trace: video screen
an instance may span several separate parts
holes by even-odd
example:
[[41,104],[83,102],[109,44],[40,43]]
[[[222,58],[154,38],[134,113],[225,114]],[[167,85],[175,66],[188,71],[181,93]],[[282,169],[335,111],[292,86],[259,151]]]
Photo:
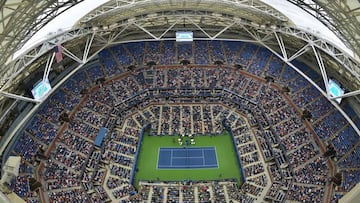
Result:
[[42,80],[35,85],[31,92],[35,100],[40,100],[52,89],[50,83],[48,79],[44,80]]
[[[332,79],[329,79],[329,89],[330,95],[334,97],[341,96],[344,94],[345,90],[342,88],[341,88],[340,84],[336,81]],[[342,99],[343,98],[340,98],[336,99],[337,102],[340,103]]]
[[189,31],[177,31],[176,34],[176,42],[192,42],[193,40],[193,32]]

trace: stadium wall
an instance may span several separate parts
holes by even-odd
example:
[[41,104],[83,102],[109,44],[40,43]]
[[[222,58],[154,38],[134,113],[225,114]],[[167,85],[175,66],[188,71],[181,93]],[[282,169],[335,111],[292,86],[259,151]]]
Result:
[[137,148],[134,160],[134,162],[132,170],[130,177],[130,185],[134,185],[134,180],[135,174],[137,170],[137,162],[139,154],[139,153],[141,146],[145,130],[146,130],[150,128],[150,124],[149,124],[144,127],[143,127],[139,136],[138,145],[137,143]]
[[[241,187],[243,183],[244,184],[246,180],[245,175],[242,164],[239,154],[240,153],[235,153],[237,158],[238,163],[240,170],[240,178],[241,178],[239,187]],[[232,142],[234,149],[237,149],[235,142],[236,144],[234,137],[231,127],[229,126],[225,123],[225,118],[222,123],[225,128],[230,134],[232,141]]]
[[[31,110],[33,108],[33,104],[29,104],[16,119],[9,129],[7,131],[4,137],[1,139],[0,146],[4,145],[4,143],[10,135],[12,131],[16,130],[15,129]],[[9,155],[10,151],[13,147],[14,145],[17,141],[19,137],[19,136],[24,129],[27,124],[28,124],[32,117],[16,132],[16,133],[11,139],[10,143],[8,145],[1,155],[3,157],[1,165],[4,165]]]

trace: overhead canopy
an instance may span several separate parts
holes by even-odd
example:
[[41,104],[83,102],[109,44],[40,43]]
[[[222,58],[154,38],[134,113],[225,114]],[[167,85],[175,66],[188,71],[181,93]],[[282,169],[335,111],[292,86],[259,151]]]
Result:
[[[339,4],[337,1],[326,2],[306,0],[307,1],[299,0],[280,1],[278,0],[260,0],[276,9],[293,22],[296,26],[309,31],[331,41],[351,55],[355,56],[349,47],[354,47],[355,53],[359,54],[360,30],[360,16],[356,14],[360,7],[359,3],[355,1],[344,1]],[[73,6],[61,15],[56,16],[52,13],[54,19],[47,24],[38,25],[39,29],[32,29],[32,33],[27,33],[25,38],[20,45],[21,49],[12,57],[16,58],[21,53],[28,49],[33,45],[61,31],[71,29],[79,19],[86,15],[88,19],[96,15],[92,10],[98,11],[102,4],[110,5],[117,1],[103,0],[96,1],[84,1],[77,5]],[[107,22],[114,21],[115,16],[107,19]],[[164,7],[163,3],[152,2],[157,6],[160,4]],[[170,6],[166,6],[166,8],[173,9],[174,4]],[[212,10],[218,10],[221,8],[213,7]],[[229,9],[239,9],[234,6]],[[349,46],[345,47],[344,41]],[[67,3],[63,6],[69,6]],[[3,8],[5,13],[6,7]],[[202,5],[199,1],[198,5]],[[103,25],[103,22],[98,23]],[[206,4],[204,0],[204,5]],[[130,14],[135,14],[131,12]],[[26,44],[22,46],[25,42]]]

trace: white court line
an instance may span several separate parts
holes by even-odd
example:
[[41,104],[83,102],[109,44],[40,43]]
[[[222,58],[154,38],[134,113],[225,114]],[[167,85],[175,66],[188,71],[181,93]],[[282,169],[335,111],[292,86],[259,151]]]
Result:
[[216,165],[205,165],[207,166],[199,165],[176,165],[176,167],[170,167],[167,165],[163,165],[165,166],[160,165],[160,167],[165,168],[174,168],[174,169],[182,167],[180,168],[196,168],[194,167],[206,168],[211,167],[215,168],[218,166]]
[[217,154],[216,151],[217,153],[216,147],[215,145],[214,149],[216,162],[217,164],[217,168],[221,167],[220,166],[220,165],[217,158]]
[[172,157],[172,159],[180,159],[193,158],[203,158],[203,156],[199,156],[197,157]]
[[203,163],[203,165],[205,165],[205,161],[204,150],[202,150],[202,155],[203,159],[202,157]]
[[170,166],[172,166],[173,154],[173,150],[171,150],[171,154],[170,158],[171,162],[170,160]]
[[160,152],[161,148],[159,148],[158,150],[158,154],[157,158],[158,156],[157,161],[157,169],[159,169],[159,164],[160,156]]
[[[202,147],[200,148],[159,148],[158,155],[158,164],[159,164],[159,157],[160,151],[167,152],[171,151],[170,158],[170,165],[157,165],[157,169],[162,168],[170,168],[168,169],[175,168],[173,169],[180,168],[205,168],[209,167],[215,168],[219,168],[219,163],[217,157],[216,151],[216,147]],[[196,165],[192,164],[188,165],[173,165],[173,160],[176,159],[191,159],[194,158],[202,158],[203,164],[201,165]],[[197,151],[200,150],[202,151],[202,156],[190,157],[189,156],[183,157],[174,157],[173,155],[173,151]],[[205,164],[205,157],[204,150],[210,150],[214,152],[215,154],[215,156],[216,164],[208,165]]]
[[198,148],[188,147],[176,147],[172,148],[161,148],[161,150],[166,151],[171,151],[169,150],[177,151],[190,150],[188,151],[192,150],[190,151],[201,150],[207,150],[214,149],[214,147],[202,147]]

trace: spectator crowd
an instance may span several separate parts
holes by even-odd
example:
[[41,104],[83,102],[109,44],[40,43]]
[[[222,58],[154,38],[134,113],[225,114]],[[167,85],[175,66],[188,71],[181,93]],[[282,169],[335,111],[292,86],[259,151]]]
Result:
[[[336,154],[333,160],[344,181],[331,192],[334,201],[351,190],[360,180],[359,165],[360,157],[359,137],[343,116],[309,82],[267,50],[251,43],[222,41],[196,41],[191,44],[179,44],[170,41],[158,42],[140,42],[117,45],[100,52],[98,63],[81,69],[62,85],[39,109],[20,133],[9,154],[22,156],[20,175],[9,187],[28,202],[40,202],[40,196],[28,187],[28,182],[39,162],[37,158],[42,151],[47,151],[45,160],[41,160],[42,167],[37,178],[43,182],[44,195],[52,202],[100,202],[112,200],[139,202],[148,199],[154,202],[168,200],[175,203],[181,200],[185,202],[220,202],[225,199],[246,202],[254,202],[268,199],[279,201],[322,202],[330,176],[327,158],[323,156],[318,142],[333,146]],[[231,128],[246,180],[239,188],[236,181],[228,180],[177,185],[144,183],[136,189],[130,184],[141,130],[148,124],[152,135],[187,135],[220,134],[224,129],[223,122]],[[101,147],[94,147],[94,141],[100,128],[105,126],[110,130]],[[316,82],[321,76],[302,62],[296,62],[297,66]],[[340,106],[359,126],[360,119],[347,102]],[[312,119],[306,122],[300,117],[303,109],[310,110]],[[183,59],[190,62],[188,66],[178,65]],[[281,88],[286,86],[292,94],[285,94]],[[265,76],[274,78],[274,83],[264,80]],[[61,120],[62,115],[68,115],[68,121]],[[157,65],[147,65],[151,62]]]

